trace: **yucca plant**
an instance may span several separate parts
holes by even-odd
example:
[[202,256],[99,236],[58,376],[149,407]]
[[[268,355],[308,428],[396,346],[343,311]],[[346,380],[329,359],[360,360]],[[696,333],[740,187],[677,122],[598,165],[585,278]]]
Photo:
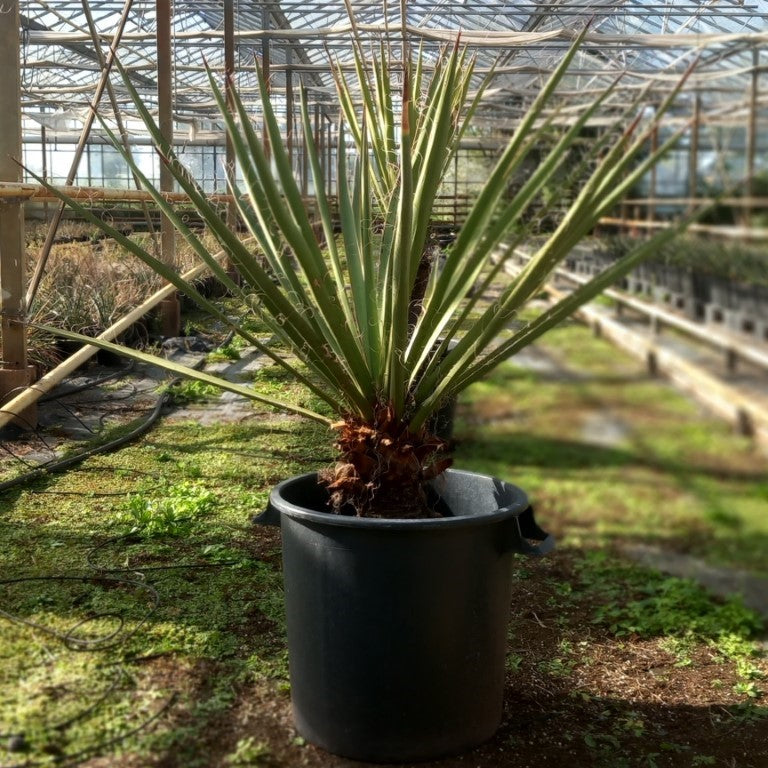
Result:
[[[328,424],[335,432],[338,462],[322,476],[337,512],[398,517],[429,515],[422,487],[450,464],[449,445],[430,432],[431,416],[445,403],[590,300],[681,229],[680,223],[638,246],[606,272],[509,334],[510,322],[568,253],[676,141],[678,133],[649,153],[649,138],[682,85],[682,81],[644,123],[642,95],[571,169],[567,164],[585,126],[614,92],[616,82],[563,128],[559,128],[556,91],[583,42],[583,33],[565,54],[517,126],[452,245],[438,259],[432,258],[431,215],[441,182],[480,103],[488,80],[473,92],[473,61],[459,44],[445,49],[429,75],[421,52],[394,67],[383,44],[378,55],[365,55],[358,43],[351,75],[336,64],[334,71],[342,114],[337,151],[338,218],[328,198],[305,95],[301,102],[301,115],[314,181],[313,200],[302,198],[263,74],[259,75],[264,128],[258,131],[236,91],[231,106],[209,70],[210,86],[236,153],[242,179],[230,189],[253,242],[245,242],[223,223],[220,215],[182,165],[124,73],[124,80],[161,157],[241,276],[236,283],[127,154],[124,159],[193,250],[246,309],[261,318],[291,355],[278,354],[230,319],[167,266],[58,189],[51,190],[83,217],[94,223],[303,383],[335,413],[335,418],[268,399],[252,389],[149,357],[173,371]],[[502,272],[505,258],[526,239],[526,212],[541,209],[542,192],[553,206],[563,179],[579,184],[573,201],[555,230],[534,248],[526,267],[488,302],[483,297]],[[539,161],[510,199],[506,191],[533,155]],[[141,351],[123,350],[129,356],[148,359]]]

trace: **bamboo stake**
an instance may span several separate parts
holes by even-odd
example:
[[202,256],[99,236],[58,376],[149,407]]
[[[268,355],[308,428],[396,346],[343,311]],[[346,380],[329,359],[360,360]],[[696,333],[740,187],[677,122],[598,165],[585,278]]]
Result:
[[[155,0],[156,18],[157,89],[158,109],[158,127],[164,139],[169,146],[173,146],[174,132],[173,107],[173,60],[172,21],[173,13],[171,0]],[[163,336],[177,336],[180,329],[180,305],[177,292],[172,292],[163,303],[160,311]],[[162,214],[160,231],[161,259],[166,265],[174,267],[176,262],[175,227],[166,215]],[[174,176],[168,164],[160,162],[160,191],[172,191],[175,185]]]

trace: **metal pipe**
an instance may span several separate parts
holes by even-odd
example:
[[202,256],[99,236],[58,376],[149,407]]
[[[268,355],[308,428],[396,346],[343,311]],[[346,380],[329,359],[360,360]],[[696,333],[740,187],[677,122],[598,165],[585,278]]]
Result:
[[[746,197],[751,198],[755,193],[755,180],[757,145],[757,131],[759,96],[760,51],[756,48],[752,50],[753,67],[749,87],[749,113],[747,126],[746,147]],[[749,227],[753,212],[750,205],[744,209],[742,223]]]
[[[690,131],[689,164],[688,172],[689,176],[688,183],[688,191],[691,199],[697,197],[698,193],[698,179],[700,136],[701,108],[701,99],[698,93],[694,96],[693,115]],[[693,210],[693,203],[688,208],[689,212]]]
[[[266,85],[267,95],[271,94],[271,66],[270,37],[271,20],[270,9],[266,3],[262,7],[262,28],[265,33],[262,39],[261,50],[261,63],[263,76]],[[262,137],[265,153],[268,158],[271,156],[271,149],[268,135],[265,124]]]

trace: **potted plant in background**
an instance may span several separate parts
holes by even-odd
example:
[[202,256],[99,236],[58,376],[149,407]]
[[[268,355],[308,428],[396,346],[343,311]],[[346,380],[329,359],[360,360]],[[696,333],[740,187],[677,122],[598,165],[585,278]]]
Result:
[[[127,154],[123,156],[182,236],[243,307],[265,321],[288,354],[262,343],[168,267],[61,191],[48,187],[82,217],[95,224],[307,386],[325,405],[322,413],[270,400],[252,389],[127,348],[124,354],[327,424],[338,452],[334,467],[282,482],[272,493],[267,517],[279,517],[282,529],[292,697],[298,730],[312,742],[349,757],[382,761],[424,759],[468,748],[490,737],[500,723],[512,552],[546,552],[552,541],[536,526],[523,491],[499,480],[450,469],[450,444],[430,432],[430,419],[442,405],[590,300],[683,228],[675,225],[645,242],[583,287],[510,332],[510,321],[540,288],[551,271],[673,144],[677,134],[649,153],[648,140],[682,83],[656,108],[652,122],[641,123],[641,95],[571,168],[568,159],[585,126],[611,96],[616,82],[564,127],[558,127],[555,94],[583,40],[584,32],[576,39],[520,121],[451,246],[436,260],[430,239],[430,218],[439,187],[484,93],[484,84],[472,93],[473,63],[458,44],[444,51],[428,77],[422,54],[393,67],[383,45],[379,56],[366,57],[356,44],[353,76],[334,68],[343,118],[337,149],[338,221],[327,197],[305,97],[300,108],[315,188],[313,200],[302,199],[263,76],[259,81],[270,158],[237,93],[231,107],[210,71],[210,84],[236,152],[242,181],[232,185],[240,216],[257,248],[231,231],[177,158],[124,73],[124,79],[159,153],[242,278],[236,283]],[[526,238],[526,216],[545,189],[551,206],[563,178],[580,181],[572,203],[552,233],[538,242],[525,269],[513,279],[502,279],[504,259]],[[506,191],[521,168],[529,169],[511,198]],[[120,346],[63,334],[116,351]],[[319,215],[322,235],[317,237],[312,211]],[[484,298],[495,283],[501,286],[492,299]],[[525,165],[535,151],[536,166]]]

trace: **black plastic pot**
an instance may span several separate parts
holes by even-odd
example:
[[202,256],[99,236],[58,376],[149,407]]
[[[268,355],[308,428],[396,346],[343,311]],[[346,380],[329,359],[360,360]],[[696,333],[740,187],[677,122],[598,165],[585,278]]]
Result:
[[536,525],[525,494],[518,488],[491,477],[449,469],[433,485],[436,500],[448,513],[442,518],[409,520],[358,518],[326,513],[327,496],[313,473],[286,480],[273,490],[267,510],[256,522],[281,524],[292,705],[296,727],[307,740],[331,752],[356,759],[378,762],[401,762],[434,758],[463,751],[491,738],[501,721],[513,553],[543,554],[553,548],[555,541]]

